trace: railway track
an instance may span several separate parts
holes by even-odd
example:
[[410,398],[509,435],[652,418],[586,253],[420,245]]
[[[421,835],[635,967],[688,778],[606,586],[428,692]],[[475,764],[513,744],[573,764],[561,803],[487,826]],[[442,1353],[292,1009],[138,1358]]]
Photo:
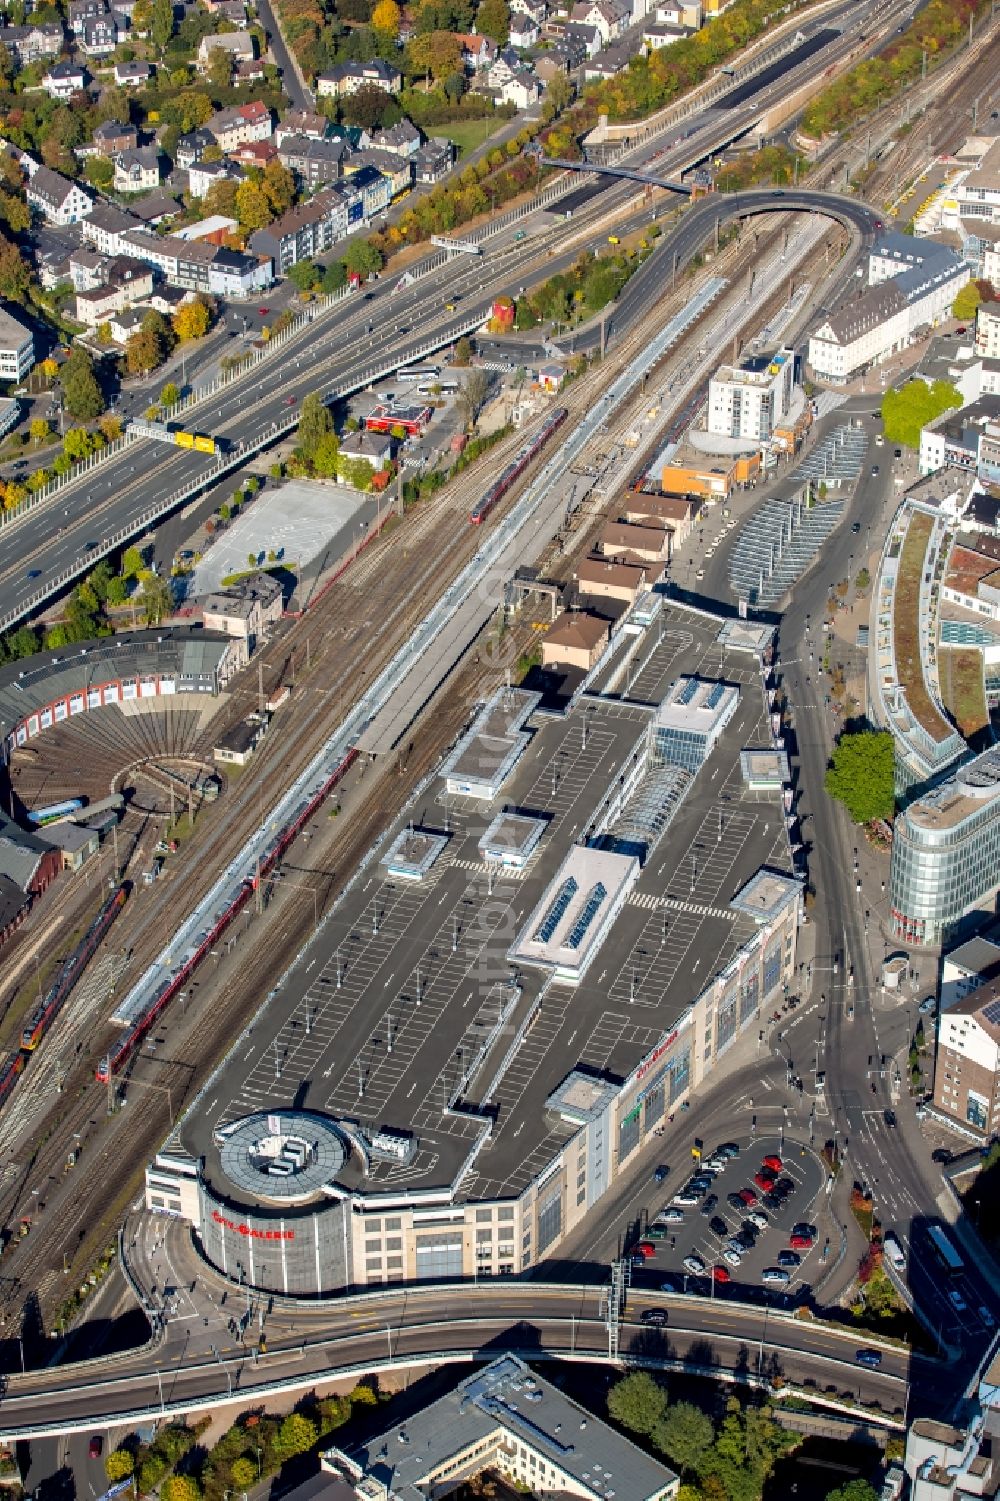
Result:
[[[18,1299],[47,1273],[45,1313],[59,1300],[58,1268],[83,1269],[101,1252],[140,1182],[142,1167],[215,1059],[229,1044],[260,995],[260,971],[249,975],[240,955],[241,943],[261,920],[249,910],[236,931],[235,956],[218,955],[214,969],[194,980],[199,1001],[157,1024],[154,1049],[137,1056],[125,1082],[130,1101],[123,1113],[110,1116],[90,1073],[104,1038],[93,1030],[39,1142],[30,1147],[0,1192],[0,1218],[12,1229],[26,1212],[42,1219],[44,1249],[38,1245],[37,1230],[9,1250],[0,1269],[12,1316]],[[412,581],[431,569],[441,590],[462,569],[483,536],[466,522],[470,491],[524,440],[515,433],[408,517],[404,531],[378,540],[311,610],[268,648],[271,667],[301,659],[306,642],[314,643],[282,734],[265,740],[251,779],[206,812],[200,847],[212,840],[211,871],[201,872],[193,850],[185,868],[185,905],[190,904],[265,814],[261,787],[270,775],[289,781],[356,701],[369,674],[374,675],[424,615],[427,601]],[[312,890],[318,907],[329,905],[392,811],[453,740],[485,682],[502,680],[501,667],[460,666],[441,704],[416,738],[387,797],[368,795],[348,824],[335,827],[335,837],[310,846],[322,864],[296,869],[296,881],[273,883],[268,894],[266,957],[270,973],[278,974],[313,928]],[[172,932],[175,900],[165,881],[143,920],[142,949],[156,951]],[[587,372],[566,391],[565,403],[579,420],[610,380],[608,362]],[[367,657],[361,674],[345,652],[366,630],[356,622],[359,596],[379,627],[364,641]],[[648,330],[641,326],[615,345],[612,363],[623,366],[648,343]],[[624,434],[633,417],[625,414],[591,446],[597,457]],[[84,1173],[66,1173],[64,1143],[82,1140]],[[663,309],[664,318],[688,299],[683,281]],[[739,246],[731,246],[714,263],[716,273],[739,258]],[[568,551],[581,551],[591,528],[584,526],[570,539]],[[530,627],[515,626],[517,644],[532,640]],[[101,1183],[116,1183],[114,1198],[98,1197]],[[489,524],[502,525],[506,506],[500,506]],[[451,543],[442,556],[442,535]]]

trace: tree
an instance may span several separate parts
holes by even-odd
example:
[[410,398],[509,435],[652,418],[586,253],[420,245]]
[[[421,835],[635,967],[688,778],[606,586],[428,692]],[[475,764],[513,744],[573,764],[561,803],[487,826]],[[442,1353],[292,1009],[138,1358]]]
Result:
[[709,1417],[692,1403],[682,1401],[671,1405],[652,1433],[653,1442],[681,1473],[692,1474],[697,1472],[703,1458],[714,1440],[714,1427]]
[[458,394],[457,401],[464,414],[468,427],[475,427],[479,415],[486,401],[490,387],[490,378],[487,372],[481,369],[474,368],[469,370],[461,384]]
[[329,295],[341,289],[346,283],[346,271],[342,262],[336,260],[326,267],[323,272],[320,284],[320,290],[325,294]]
[[333,420],[330,411],[323,402],[319,393],[313,392],[306,395],[302,403],[298,428],[298,443],[304,457],[308,462],[312,462],[321,439],[333,431]]
[[203,337],[210,327],[210,317],[209,310],[202,301],[196,299],[183,304],[179,307],[172,320],[173,331],[181,342]]
[[570,106],[574,97],[574,87],[567,74],[560,72],[553,75],[545,91],[542,113],[546,122],[550,122]]
[[167,407],[174,405],[180,400],[181,395],[180,388],[172,381],[165,384],[160,395],[160,402],[162,406]]
[[82,422],[94,420],[103,412],[105,402],[95,375],[92,361],[86,352],[77,346],[63,365],[60,377],[63,400],[66,410],[74,420]]
[[27,264],[16,246],[0,234],[0,295],[10,300],[24,302],[30,286],[30,275]]
[[52,432],[49,422],[41,418],[33,418],[30,424],[29,431],[31,442],[36,446],[40,446],[50,439]]
[[234,1489],[239,1490],[248,1490],[257,1481],[257,1468],[253,1461],[246,1456],[242,1456],[233,1462],[230,1472]]
[[667,1397],[665,1392],[647,1372],[635,1372],[625,1377],[609,1390],[607,1400],[609,1414],[617,1423],[633,1432],[650,1435],[664,1417],[667,1409]]
[[338,468],[339,448],[339,441],[333,431],[323,435],[316,444],[312,460],[315,473],[322,477],[332,478],[336,476]]
[[[143,613],[146,624],[150,626],[159,625],[165,616],[170,614],[173,608],[173,596],[171,584],[168,580],[152,573],[143,583]],[[187,1497],[170,1495],[166,1496],[161,1492],[164,1501],[190,1501]]]
[[238,184],[231,178],[222,178],[211,185],[203,200],[203,207],[206,215],[218,214],[228,218],[238,217],[236,199]]
[[121,572],[123,577],[128,578],[136,577],[143,571],[145,564],[142,550],[137,545],[130,545],[125,551],[122,560]]
[[90,434],[84,427],[73,427],[68,430],[63,439],[63,452],[67,459],[72,463],[80,462],[90,454],[93,446]]
[[453,364],[458,367],[466,367],[470,365],[473,351],[472,343],[467,336],[462,336],[456,343],[453,359]]
[[859,1478],[850,1481],[828,1492],[825,1501],[878,1501],[879,1494],[869,1482]]
[[254,181],[248,179],[238,184],[235,196],[235,205],[237,217],[241,226],[250,231],[265,227],[274,217],[262,186]]
[[106,1455],[104,1466],[107,1479],[113,1484],[128,1478],[133,1474],[135,1466],[133,1454],[126,1448],[117,1448]]
[[342,116],[345,123],[370,131],[384,124],[392,123],[389,117],[399,113],[391,97],[384,89],[372,84],[365,84],[342,103]]
[[890,442],[915,449],[919,449],[921,429],[945,411],[963,404],[962,397],[955,387],[944,381],[935,381],[930,384],[916,377],[900,389],[887,391],[882,402],[882,414],[885,438]]
[[379,0],[372,11],[371,24],[374,30],[394,41],[398,38],[400,27],[401,15],[399,7],[394,0]]
[[877,818],[890,819],[894,812],[894,763],[893,740],[891,733],[866,729],[855,733],[844,733],[837,743],[826,772],[825,785],[828,794],[843,803],[853,821],[860,824]]
[[264,170],[262,181],[262,187],[265,197],[274,216],[280,216],[293,206],[295,201],[296,189],[294,175],[275,158],[267,164]]
[[349,244],[343,259],[344,266],[349,274],[354,273],[364,279],[382,269],[383,258],[377,247],[364,240],[355,240]]
[[308,258],[296,262],[289,270],[287,276],[299,292],[306,292],[315,287],[319,279],[319,272],[314,262]]
[[[275,1438],[274,1444],[275,1454],[283,1460],[306,1452],[316,1443],[319,1435],[316,1424],[302,1413],[292,1412],[284,1419]],[[174,1501],[174,1497],[167,1500]]]
[[172,0],[152,0],[150,11],[150,32],[152,40],[158,51],[162,56],[173,34],[174,26],[174,17]]
[[95,155],[87,159],[85,170],[87,180],[96,188],[101,191],[107,191],[111,186],[114,179],[114,164],[110,159],[102,155]]
[[228,88],[232,80],[232,71],[233,61],[232,54],[222,47],[212,47],[209,52],[206,77],[211,88],[215,91],[221,91]]
[[967,285],[960,289],[954,300],[952,308],[953,316],[962,321],[969,321],[973,319],[982,299],[979,288],[974,281],[970,281]]
[[153,332],[140,328],[128,338],[125,348],[125,360],[127,372],[132,375],[146,375],[163,362],[164,356],[160,343]]
[[409,71],[414,74],[423,74],[440,81],[462,69],[462,47],[457,37],[447,30],[436,30],[412,38],[408,45]]
[[482,0],[476,15],[476,26],[479,33],[490,37],[500,46],[506,46],[509,37],[510,12],[507,0]]

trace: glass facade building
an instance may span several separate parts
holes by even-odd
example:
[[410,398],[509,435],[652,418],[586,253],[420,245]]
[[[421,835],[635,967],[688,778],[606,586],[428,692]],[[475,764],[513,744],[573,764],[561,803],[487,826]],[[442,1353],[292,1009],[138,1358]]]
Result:
[[895,822],[890,878],[890,916],[893,935],[905,943],[938,948],[967,913],[990,902],[1000,889],[1000,747],[994,748],[962,767],[955,775],[914,802]]

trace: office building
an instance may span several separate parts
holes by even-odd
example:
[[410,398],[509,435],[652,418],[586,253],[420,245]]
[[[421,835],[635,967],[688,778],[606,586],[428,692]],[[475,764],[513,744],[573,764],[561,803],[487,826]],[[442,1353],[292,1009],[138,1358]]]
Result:
[[757,443],[768,443],[775,428],[790,410],[794,375],[794,353],[788,349],[781,349],[763,368],[757,369],[722,366],[709,381],[707,431],[712,434],[748,440]]
[[995,747],[958,768],[954,774],[915,800],[895,821],[890,872],[890,918],[893,935],[907,944],[937,948],[955,934],[964,918],[977,910],[991,913],[1000,887],[1000,747]]
[[929,1418],[918,1418],[911,1424],[906,1437],[904,1468],[910,1483],[909,1501],[969,1501],[996,1496],[1000,1482],[1000,1352],[994,1339],[965,1392],[965,1399],[955,1407],[956,1423],[949,1423]]
[[938,243],[890,232],[873,247],[869,259],[867,286],[849,295],[834,312],[825,317],[808,340],[808,363],[816,377],[836,383],[844,382],[910,344],[918,331],[932,327],[950,315],[955,295],[970,279],[970,268],[956,253]]
[[993,978],[948,1001],[943,997],[939,1016],[934,1081],[934,1103],[940,1112],[953,1118],[960,1125],[988,1139],[995,1135],[1000,1125],[1000,978]]
[[31,330],[24,325],[4,307],[0,312],[0,381],[19,383],[28,375],[34,363],[33,336]]
[[601,1421],[513,1355],[504,1355],[459,1383],[455,1389],[383,1433],[346,1450],[331,1448],[321,1456],[322,1469],[347,1483],[355,1501],[433,1501],[487,1470],[500,1471],[516,1489],[538,1497],[572,1497],[587,1501],[672,1501],[680,1488],[677,1475]]

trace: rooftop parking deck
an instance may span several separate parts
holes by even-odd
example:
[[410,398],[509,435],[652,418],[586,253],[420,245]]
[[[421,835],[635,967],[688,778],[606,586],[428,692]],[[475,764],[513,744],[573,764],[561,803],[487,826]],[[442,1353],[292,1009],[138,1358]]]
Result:
[[[220,1072],[205,1108],[191,1113],[181,1130],[185,1144],[196,1156],[209,1152],[213,1126],[286,1103],[328,1113],[371,1134],[381,1127],[413,1135],[416,1147],[406,1161],[372,1161],[363,1180],[355,1153],[338,1179],[346,1191],[446,1195],[460,1179],[459,1198],[513,1195],[541,1171],[575,1127],[546,1102],[575,1069],[621,1081],[682,1015],[697,994],[755,932],[755,916],[730,904],[761,866],[790,869],[780,797],[745,788],[740,750],[769,743],[769,731],[756,659],[718,645],[719,622],[669,605],[634,645],[633,662],[611,697],[588,693],[564,719],[531,719],[527,744],[496,799],[449,794],[442,775],[427,786],[386,835],[383,851],[409,828],[450,836],[422,876],[400,879],[374,860],[363,870]],[[570,987],[511,957],[512,947],[574,842],[593,829],[594,813],[645,744],[654,707],[682,671],[740,684],[740,706],[673,814],[669,837],[656,844],[579,983]],[[486,829],[504,808],[546,823],[522,870],[483,860],[479,845]]]

